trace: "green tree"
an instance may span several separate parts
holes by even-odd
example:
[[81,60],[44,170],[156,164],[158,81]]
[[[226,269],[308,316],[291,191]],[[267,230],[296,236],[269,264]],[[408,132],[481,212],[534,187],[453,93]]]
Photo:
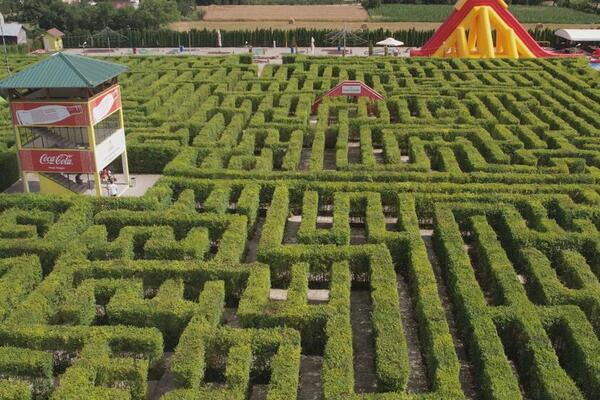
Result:
[[42,28],[47,29],[54,27],[63,27],[65,23],[65,18],[67,5],[60,0],[29,0],[23,2],[21,8],[19,15],[19,21],[37,24]]
[[182,16],[188,16],[194,12],[196,4],[195,0],[177,0],[177,7],[179,11]]
[[11,20],[15,18],[21,10],[22,6],[22,0],[0,0],[0,10],[3,14],[7,20]]
[[382,2],[381,0],[362,0],[361,5],[366,9],[371,9],[376,8],[381,6]]
[[180,19],[181,15],[176,1],[170,0],[144,0],[140,3],[139,12],[147,15],[151,16],[156,25],[160,25]]

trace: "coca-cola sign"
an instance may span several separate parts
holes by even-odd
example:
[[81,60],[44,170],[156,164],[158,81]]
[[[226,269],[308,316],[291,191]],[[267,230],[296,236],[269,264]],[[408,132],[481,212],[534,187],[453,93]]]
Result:
[[87,151],[57,150],[46,149],[40,150],[30,149],[23,149],[19,151],[21,167],[24,171],[33,172],[53,172],[76,173],[83,173],[94,172],[95,168],[93,152]]
[[73,154],[64,154],[64,153],[56,155],[49,155],[45,153],[40,156],[39,163],[42,165],[66,166],[73,166]]

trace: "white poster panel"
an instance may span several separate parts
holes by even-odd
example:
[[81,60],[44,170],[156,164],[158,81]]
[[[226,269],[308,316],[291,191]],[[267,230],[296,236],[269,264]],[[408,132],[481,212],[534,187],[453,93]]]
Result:
[[96,146],[95,159],[96,157],[96,165],[99,172],[101,170],[113,161],[125,151],[126,147],[126,143],[124,129],[118,129],[115,133]]
[[359,95],[361,94],[361,86],[359,85],[352,85],[344,84],[342,87],[342,94],[345,95],[350,95],[354,94]]

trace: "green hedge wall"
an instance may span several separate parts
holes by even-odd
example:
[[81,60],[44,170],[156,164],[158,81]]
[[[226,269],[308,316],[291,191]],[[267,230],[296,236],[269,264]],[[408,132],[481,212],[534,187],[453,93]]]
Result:
[[0,153],[0,192],[11,186],[18,178],[19,174],[17,158],[15,151],[5,151]]

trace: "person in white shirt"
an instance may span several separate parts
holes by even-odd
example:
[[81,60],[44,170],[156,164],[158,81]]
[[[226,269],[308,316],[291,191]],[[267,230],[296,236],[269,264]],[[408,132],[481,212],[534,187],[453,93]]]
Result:
[[109,188],[109,195],[112,197],[116,197],[118,193],[118,189],[116,184],[113,182],[112,181],[109,185],[108,190]]

